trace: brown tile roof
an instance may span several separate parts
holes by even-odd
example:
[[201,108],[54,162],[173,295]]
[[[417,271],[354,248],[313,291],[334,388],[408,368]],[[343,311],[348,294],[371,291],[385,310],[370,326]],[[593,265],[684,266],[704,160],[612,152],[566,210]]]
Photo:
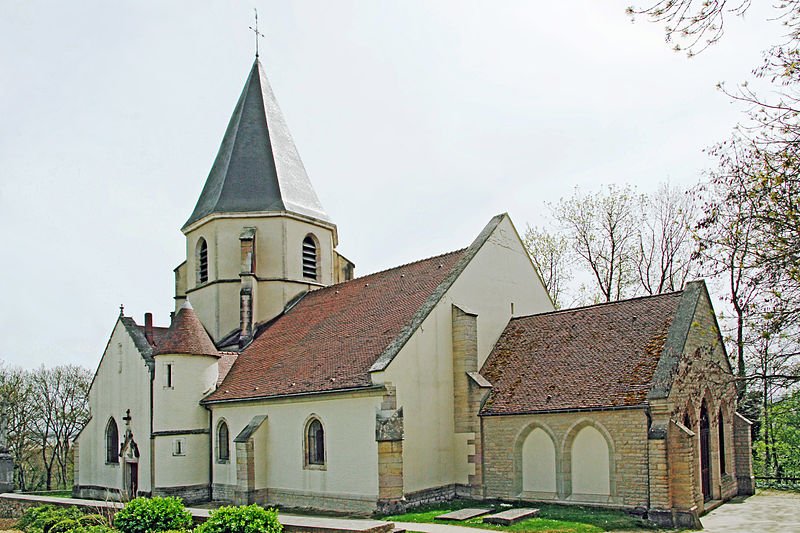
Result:
[[632,406],[644,404],[661,353],[683,292],[665,294],[511,319],[483,366],[481,373],[494,387],[481,412],[486,415],[574,409]]
[[369,369],[386,348],[411,321],[415,314],[453,269],[465,250],[460,250],[310,292],[286,313],[275,320],[239,355],[220,387],[203,401],[212,401],[266,397],[371,386]]
[[153,354],[155,356],[165,354],[186,354],[219,356],[220,355],[202,324],[188,301],[187,301],[175,316],[166,334],[159,339],[154,339],[156,344]]
[[231,368],[237,357],[237,354],[228,353],[224,353],[218,360],[218,373],[217,386],[219,386],[227,375]]

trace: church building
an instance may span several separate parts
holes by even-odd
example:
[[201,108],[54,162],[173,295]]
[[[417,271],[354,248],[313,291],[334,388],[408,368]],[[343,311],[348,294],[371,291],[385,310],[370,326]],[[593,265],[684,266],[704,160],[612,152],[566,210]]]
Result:
[[593,504],[639,512],[662,525],[694,525],[700,513],[715,502],[753,492],[749,422],[736,413],[736,388],[707,290],[703,281],[692,282],[679,292],[556,311],[508,215],[494,216],[464,248],[357,278],[354,264],[337,251],[339,233],[315,193],[258,58],[248,76],[199,199],[181,231],[186,236],[186,260],[175,268],[175,305],[169,327],[156,327],[149,312],[141,325],[120,312],[90,388],[91,419],[76,440],[74,496],[89,498],[129,498],[138,495],[180,496],[189,504],[208,500],[363,513],[400,510],[423,503],[456,497]]

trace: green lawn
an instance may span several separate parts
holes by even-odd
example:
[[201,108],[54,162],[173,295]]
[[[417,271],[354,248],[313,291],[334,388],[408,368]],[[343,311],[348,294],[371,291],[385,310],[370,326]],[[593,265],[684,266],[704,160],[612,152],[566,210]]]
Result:
[[[512,532],[546,532],[569,533],[589,533],[607,531],[639,529],[657,529],[651,524],[621,511],[600,509],[594,508],[540,503],[527,506],[541,509],[540,517],[526,520],[511,526],[484,524],[481,516],[463,522],[447,521],[436,521],[436,523]],[[435,523],[434,518],[438,515],[466,507],[497,508],[480,501],[459,500],[435,505],[424,506],[416,509],[412,512],[400,515],[382,516],[383,520],[400,522]]]

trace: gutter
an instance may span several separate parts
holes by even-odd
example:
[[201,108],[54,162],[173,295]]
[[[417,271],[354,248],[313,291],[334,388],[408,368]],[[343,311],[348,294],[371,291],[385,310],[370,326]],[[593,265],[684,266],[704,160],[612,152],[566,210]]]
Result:
[[361,392],[385,390],[385,385],[379,384],[360,387],[355,387],[340,389],[320,391],[314,391],[275,395],[242,398],[238,398],[211,400],[201,400],[200,404],[204,406],[225,403],[246,402],[294,398],[312,396],[349,393],[352,392]]
[[512,412],[494,413],[480,413],[477,415],[481,417],[498,416],[531,415],[533,415],[560,413],[574,413],[579,412],[602,411],[633,410],[644,410],[649,407],[645,404],[638,404],[640,405],[624,406],[592,407],[580,408],[572,408],[545,410],[533,410]]

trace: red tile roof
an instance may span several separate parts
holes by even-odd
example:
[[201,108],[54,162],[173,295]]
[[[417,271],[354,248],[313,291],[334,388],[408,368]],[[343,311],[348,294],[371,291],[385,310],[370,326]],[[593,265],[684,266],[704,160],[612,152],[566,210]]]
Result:
[[218,373],[217,386],[219,386],[227,375],[231,368],[237,357],[237,354],[228,353],[224,353],[218,361]]
[[464,250],[460,250],[310,292],[287,312],[272,323],[240,354],[218,389],[203,401],[210,401],[255,398],[363,387],[372,385],[369,370],[372,365],[453,269]]
[[191,306],[188,300],[175,316],[167,332],[160,339],[154,338],[155,343],[154,356],[166,354],[185,354],[218,356],[220,355],[202,324]]
[[494,386],[480,413],[485,415],[643,405],[670,328],[683,292],[672,293],[516,318],[511,320],[484,364],[481,373]]

